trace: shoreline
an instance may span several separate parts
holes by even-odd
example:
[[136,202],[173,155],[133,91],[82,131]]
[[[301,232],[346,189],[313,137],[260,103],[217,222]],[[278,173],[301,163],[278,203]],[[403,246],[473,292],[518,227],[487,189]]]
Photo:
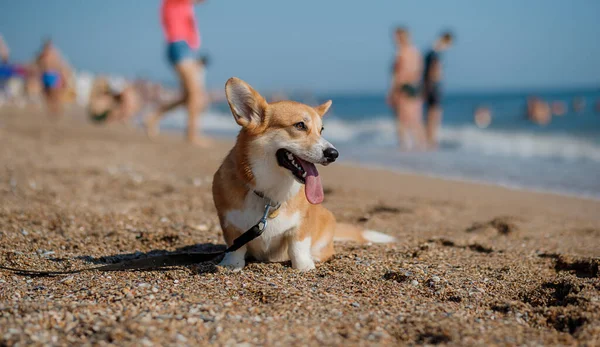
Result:
[[364,164],[357,161],[353,161],[347,162],[342,159],[339,163],[345,165],[363,168],[394,172],[402,175],[406,175],[426,177],[433,179],[459,183],[463,183],[501,188],[517,192],[531,193],[578,199],[595,202],[600,202],[600,197],[598,197],[587,195],[582,195],[573,193],[549,190],[531,188],[517,184],[513,185],[509,184],[496,183],[489,181],[465,178],[446,176],[415,171],[408,169],[395,168],[376,164]]
[[[583,195],[564,191],[540,189],[532,188],[516,184],[506,184],[480,179],[463,178],[450,176],[445,176],[432,173],[422,172],[409,169],[398,168],[381,164],[364,163],[356,160],[346,160],[342,158],[336,165],[344,165],[359,168],[387,171],[405,175],[427,177],[433,179],[442,180],[450,182],[455,182],[496,187],[519,192],[553,195],[563,197],[586,200],[596,202],[600,202],[600,198],[593,195]],[[217,140],[221,143],[232,146],[235,139],[225,135],[218,135],[210,134],[209,137]],[[175,137],[184,130],[169,128],[163,131],[163,133]],[[136,125],[139,131],[144,131],[142,126]]]

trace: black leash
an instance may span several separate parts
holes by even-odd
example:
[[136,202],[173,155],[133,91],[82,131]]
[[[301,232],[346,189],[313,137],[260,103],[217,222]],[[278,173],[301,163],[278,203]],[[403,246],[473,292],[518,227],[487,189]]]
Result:
[[142,270],[161,269],[176,266],[190,265],[210,261],[224,254],[236,251],[262,234],[267,226],[269,214],[272,208],[276,210],[280,207],[280,203],[274,205],[270,199],[265,206],[265,210],[261,219],[252,227],[234,240],[233,244],[224,251],[208,253],[190,252],[192,253],[171,254],[160,256],[138,259],[129,260],[113,264],[81,269],[61,271],[42,271],[12,268],[4,266],[0,266],[0,270],[10,271],[20,275],[37,276],[50,276],[74,274],[91,271],[109,272],[113,271]]

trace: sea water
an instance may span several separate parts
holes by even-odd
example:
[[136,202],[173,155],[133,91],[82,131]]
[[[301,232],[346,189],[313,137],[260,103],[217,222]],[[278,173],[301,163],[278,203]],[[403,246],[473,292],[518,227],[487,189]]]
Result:
[[[328,95],[298,100],[316,105],[328,99],[333,99],[333,106],[324,120],[325,131],[323,135],[339,149],[341,161],[451,179],[482,182],[529,190],[544,191],[600,199],[600,113],[595,111],[596,103],[600,98],[600,90],[569,91],[539,93],[535,95],[547,101],[559,101],[565,103],[568,111],[562,116],[554,116],[550,124],[543,126],[534,124],[526,119],[525,112],[528,93],[451,94],[445,96],[443,122],[440,132],[440,145],[438,150],[425,152],[402,151],[398,149],[395,118],[386,103],[384,93]],[[239,131],[226,104],[215,104],[201,119],[202,128],[213,136],[233,137]],[[474,124],[473,117],[474,110],[482,105],[492,112],[492,122],[486,129],[480,129]],[[179,110],[162,122],[163,126],[174,128],[183,128],[186,122],[184,110]],[[573,98],[583,98],[586,107],[580,112],[574,112],[572,105]]]

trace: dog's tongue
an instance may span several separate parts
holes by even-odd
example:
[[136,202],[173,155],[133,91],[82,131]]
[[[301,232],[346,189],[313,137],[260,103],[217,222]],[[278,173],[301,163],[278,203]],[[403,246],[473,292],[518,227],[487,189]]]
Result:
[[307,162],[299,158],[296,158],[306,173],[305,182],[305,194],[308,201],[312,204],[320,204],[324,199],[324,194],[321,182],[318,171],[313,163]]

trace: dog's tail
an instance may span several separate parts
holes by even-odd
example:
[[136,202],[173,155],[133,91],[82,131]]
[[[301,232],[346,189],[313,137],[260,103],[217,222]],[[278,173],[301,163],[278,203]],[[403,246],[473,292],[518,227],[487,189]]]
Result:
[[334,241],[353,241],[361,243],[389,243],[396,242],[396,238],[380,232],[372,230],[366,230],[362,228],[349,224],[343,223],[337,223],[334,236]]

